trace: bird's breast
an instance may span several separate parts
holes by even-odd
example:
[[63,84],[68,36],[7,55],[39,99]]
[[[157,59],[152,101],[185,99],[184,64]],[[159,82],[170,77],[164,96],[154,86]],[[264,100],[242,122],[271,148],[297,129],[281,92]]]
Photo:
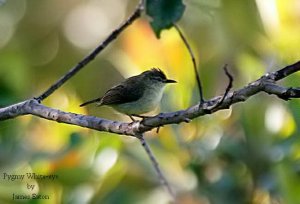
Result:
[[118,111],[129,115],[134,114],[141,114],[149,112],[155,109],[159,104],[163,94],[164,85],[161,86],[151,87],[146,88],[141,98],[135,101],[127,103],[115,105],[111,106]]

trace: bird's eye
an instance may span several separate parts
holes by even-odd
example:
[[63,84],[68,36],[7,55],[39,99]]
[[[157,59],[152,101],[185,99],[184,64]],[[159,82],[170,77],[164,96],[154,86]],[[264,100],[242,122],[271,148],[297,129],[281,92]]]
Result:
[[159,77],[154,77],[152,79],[157,81],[161,81],[163,80]]

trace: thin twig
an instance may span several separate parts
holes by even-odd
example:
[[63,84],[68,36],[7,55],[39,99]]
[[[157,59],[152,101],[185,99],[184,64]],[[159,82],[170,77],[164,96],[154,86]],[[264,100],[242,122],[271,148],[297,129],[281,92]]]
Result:
[[154,167],[157,174],[162,185],[166,187],[167,190],[171,197],[172,197],[173,201],[177,200],[176,199],[175,195],[171,188],[171,187],[163,174],[159,166],[159,164],[156,159],[149,146],[144,138],[143,134],[141,134],[137,137],[141,140],[140,141],[152,163],[152,164]]
[[144,1],[146,0],[141,0],[139,4],[134,11],[131,16],[116,29],[93,51],[89,54],[75,66],[72,68],[63,76],[49,88],[46,91],[36,98],[38,101],[42,101],[50,95],[56,90],[60,87],[68,80],[72,77],[79,71],[95,58],[101,51],[105,48],[114,40],[115,40],[122,31],[131,24],[138,18],[140,17],[141,13],[144,9]]
[[297,63],[290,65],[287,66],[273,73],[267,75],[269,76],[273,74],[274,75],[273,80],[277,81],[282,79],[289,75],[290,75],[300,70],[300,62],[297,62]]
[[227,64],[225,64],[223,68],[225,73],[229,80],[228,84],[224,93],[221,99],[212,107],[210,107],[210,110],[214,109],[215,108],[216,108],[222,104],[230,91],[232,87],[233,81],[233,77],[229,72],[227,68]]
[[180,36],[180,37],[183,41],[186,47],[187,48],[193,63],[193,66],[195,75],[198,88],[199,92],[200,100],[200,104],[204,103],[203,92],[201,81],[200,74],[199,74],[197,69],[196,60],[192,50],[187,40],[180,29],[175,23],[174,25],[175,29],[176,29]]

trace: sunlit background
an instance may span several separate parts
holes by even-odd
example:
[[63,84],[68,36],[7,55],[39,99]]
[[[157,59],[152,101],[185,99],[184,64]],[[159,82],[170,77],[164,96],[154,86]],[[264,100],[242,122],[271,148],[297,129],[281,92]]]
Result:
[[[178,197],[179,203],[190,204],[300,204],[300,148],[299,129],[300,125],[299,100],[283,101],[273,96],[259,94],[242,103],[235,105],[230,109],[196,119],[188,124],[164,126],[157,135],[154,131],[146,134],[146,138],[158,160],[163,171]],[[0,122],[0,203],[15,203],[12,199],[12,193],[27,194],[31,192],[26,189],[26,183],[35,184],[34,193],[50,195],[51,200],[26,201],[22,203],[44,203],[159,204],[170,202],[170,196],[160,184],[156,174],[146,154],[137,139],[57,123],[30,116],[24,116],[16,119]],[[127,0],[82,0],[64,1],[0,0],[0,107],[39,95],[91,51],[130,15],[138,2]],[[204,88],[204,95],[206,99],[223,93],[228,81],[222,68],[226,63],[234,78],[234,89],[238,89],[267,72],[273,71],[300,60],[300,0],[265,0],[185,0],[186,10],[179,24],[194,51]],[[108,88],[128,77],[154,67],[162,68],[169,78],[175,79],[179,83],[167,87],[159,109],[151,114],[185,109],[199,100],[191,59],[175,29],[164,31],[158,41],[149,25],[149,17],[144,16],[127,29],[92,62],[45,101],[45,105],[66,111],[97,116],[114,120],[131,121],[108,107],[96,107],[92,105],[85,108],[78,107],[82,102],[102,95]],[[33,172],[44,175],[55,174],[60,178],[53,181],[26,180],[22,181],[7,181],[2,178],[2,172],[20,174]],[[297,73],[280,83],[286,86],[300,86],[299,74]]]

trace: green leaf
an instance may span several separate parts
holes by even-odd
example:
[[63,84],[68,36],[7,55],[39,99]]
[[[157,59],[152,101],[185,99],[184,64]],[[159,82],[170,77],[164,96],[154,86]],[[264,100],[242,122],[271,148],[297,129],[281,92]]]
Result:
[[182,16],[185,9],[185,5],[182,2],[182,0],[147,0],[146,3],[146,12],[148,16],[152,17],[151,25],[153,30],[158,38],[160,37],[160,34],[163,29],[168,29],[172,27],[174,23],[176,23]]

